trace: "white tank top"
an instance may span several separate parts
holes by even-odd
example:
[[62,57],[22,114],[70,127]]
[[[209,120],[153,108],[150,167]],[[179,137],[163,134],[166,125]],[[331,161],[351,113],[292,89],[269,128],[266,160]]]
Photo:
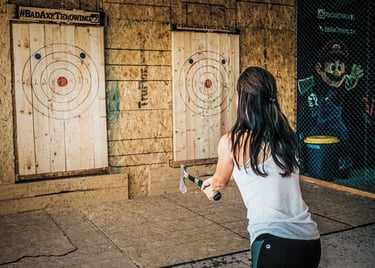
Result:
[[264,163],[265,172],[269,173],[267,177],[262,177],[255,174],[250,167],[245,169],[244,167],[239,168],[234,164],[233,176],[241,194],[245,205],[247,207],[248,229],[251,245],[259,235],[267,233],[285,238],[307,240],[317,239],[320,237],[317,225],[311,218],[311,214],[308,212],[308,208],[302,197],[299,182],[299,173],[294,173],[289,177],[283,177],[279,174],[283,171],[277,166],[272,157],[270,157]]

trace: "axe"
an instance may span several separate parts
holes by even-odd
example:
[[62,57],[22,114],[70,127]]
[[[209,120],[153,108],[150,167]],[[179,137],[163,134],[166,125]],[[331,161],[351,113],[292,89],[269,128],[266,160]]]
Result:
[[[180,181],[180,185],[179,189],[182,193],[186,193],[187,191],[186,184],[185,186],[185,181],[186,177],[188,179],[197,185],[201,188],[203,181],[192,176],[186,171],[186,169],[185,165],[181,165],[180,169],[181,171]],[[219,192],[212,198],[216,201],[220,200],[221,198],[221,193]]]

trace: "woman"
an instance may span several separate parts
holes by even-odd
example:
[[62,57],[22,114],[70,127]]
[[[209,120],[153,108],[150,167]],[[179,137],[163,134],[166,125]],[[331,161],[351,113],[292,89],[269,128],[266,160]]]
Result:
[[218,146],[218,161],[215,173],[212,177],[204,181],[202,189],[210,200],[219,191],[225,187],[233,177],[238,187],[246,207],[249,222],[248,227],[250,239],[253,268],[299,267],[318,267],[320,259],[320,236],[316,224],[312,219],[307,207],[302,198],[299,182],[298,157],[298,141],[284,114],[280,110],[277,95],[276,81],[272,74],[266,70],[259,67],[249,67],[239,77],[237,86],[238,98],[237,119],[230,132],[221,137]]

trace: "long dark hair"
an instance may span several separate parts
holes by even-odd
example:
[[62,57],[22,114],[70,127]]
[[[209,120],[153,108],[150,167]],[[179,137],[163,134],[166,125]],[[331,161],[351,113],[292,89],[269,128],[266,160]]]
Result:
[[[264,169],[264,167],[260,168],[260,164],[264,163],[268,147],[276,164],[283,170],[282,176],[288,176],[298,168],[298,141],[295,133],[289,124],[287,119],[280,109],[279,103],[277,99],[277,92],[276,81],[273,75],[268,71],[259,67],[248,67],[239,77],[237,85],[238,100],[237,119],[231,130],[231,145],[235,163],[239,166],[238,161],[241,145],[247,146],[250,145],[249,156],[245,155],[247,150],[243,150],[243,160],[249,158],[251,168],[255,173],[264,177],[268,175]],[[263,158],[258,157],[263,152]]]

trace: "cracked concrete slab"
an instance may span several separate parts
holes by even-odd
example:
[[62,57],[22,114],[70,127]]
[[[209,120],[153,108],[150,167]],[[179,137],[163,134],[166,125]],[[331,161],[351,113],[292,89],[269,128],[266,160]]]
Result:
[[60,227],[46,211],[37,211],[35,212],[28,212],[8,215],[0,217],[0,263],[4,264],[18,261],[24,258],[34,258],[46,256],[63,256],[75,251],[77,249],[71,242],[68,237]]

